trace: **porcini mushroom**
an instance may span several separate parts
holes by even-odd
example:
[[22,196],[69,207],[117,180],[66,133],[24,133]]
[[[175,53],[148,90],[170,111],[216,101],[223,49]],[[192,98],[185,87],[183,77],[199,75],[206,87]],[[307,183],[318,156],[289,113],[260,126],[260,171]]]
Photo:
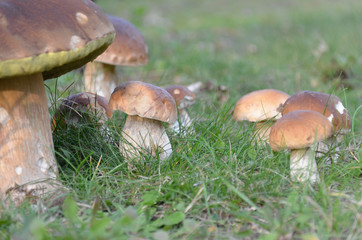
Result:
[[[324,115],[329,119],[333,126],[333,136],[325,141],[320,143],[317,152],[323,153],[329,149],[328,145],[331,145],[334,141],[339,142],[342,136],[346,134],[350,131],[351,125],[351,121],[350,116],[347,110],[343,105],[341,101],[337,96],[318,92],[308,91],[303,91],[295,94],[288,98],[281,108],[282,109],[281,113],[284,115],[290,112],[297,110],[310,110],[318,112]],[[333,156],[334,161],[338,156]]]
[[188,129],[192,131],[190,128],[192,125],[192,120],[189,116],[186,110],[186,108],[190,106],[194,103],[196,99],[196,95],[185,86],[179,85],[173,85],[166,88],[165,89],[174,99],[176,103],[178,110],[178,120],[174,124],[170,125],[171,129],[178,133],[183,129],[187,130]]
[[265,142],[268,140],[271,126],[275,121],[281,117],[279,110],[279,108],[290,96],[286,93],[279,90],[271,89],[264,89],[251,92],[247,94],[240,98],[237,102],[234,110],[233,115],[234,120],[239,121],[246,120],[250,122],[256,122],[254,131],[256,136],[255,136],[257,141]]
[[53,1],[46,0],[28,1],[4,0],[0,2],[0,198],[6,194],[24,195],[29,194],[37,196],[52,189],[52,185],[41,180],[54,179],[57,173],[57,167],[54,155],[50,123],[44,84],[42,80],[58,76],[82,65],[91,60],[104,51],[114,38],[114,28],[106,16],[98,6],[88,0],[78,1],[71,0]]
[[177,117],[176,103],[170,94],[166,90],[148,83],[137,81],[128,81],[118,86],[114,91],[111,96],[109,103],[110,108],[114,110],[120,110],[128,115],[122,133],[124,139],[120,144],[120,149],[127,159],[131,159],[139,157],[141,152],[146,151],[146,154],[159,155],[160,161],[168,158],[172,152],[172,147],[162,122],[172,124],[176,121]]
[[69,96],[61,104],[54,115],[53,120],[53,127],[56,127],[57,123],[61,122],[68,126],[75,126],[81,122],[92,122],[96,123],[106,141],[110,141],[114,139],[111,136],[111,131],[105,124],[108,118],[112,116],[112,111],[108,105],[108,101],[104,97],[97,94],[86,92],[82,92],[77,94]]
[[318,142],[331,136],[333,131],[333,127],[329,120],[323,115],[317,112],[308,110],[297,110],[284,115],[272,126],[269,138],[269,143],[272,150],[279,151],[286,149],[290,149],[290,172],[292,180],[302,182],[311,182],[311,183],[319,181],[319,176],[317,166],[315,160],[315,146]]
[[116,66],[141,66],[147,64],[148,60],[148,48],[143,36],[135,26],[126,20],[119,17],[108,15],[108,17],[113,24],[116,30],[116,36],[114,41],[104,53],[100,55],[92,62],[86,63],[84,74],[85,87],[86,91],[100,94],[109,100],[110,96],[115,88],[120,82],[116,70]]

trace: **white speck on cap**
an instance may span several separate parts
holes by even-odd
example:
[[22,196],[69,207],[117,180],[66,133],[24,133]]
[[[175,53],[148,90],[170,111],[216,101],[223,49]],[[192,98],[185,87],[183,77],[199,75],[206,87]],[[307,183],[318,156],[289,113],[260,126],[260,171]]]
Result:
[[9,121],[10,117],[8,113],[5,109],[0,107],[0,125],[4,125],[3,126]]
[[21,175],[22,173],[22,167],[19,166],[15,168],[15,171],[17,175]]
[[339,113],[343,114],[345,109],[345,108],[341,102],[339,101],[335,106],[335,107]]
[[333,117],[334,117],[332,113],[328,118],[328,119],[332,124]]
[[84,14],[80,12],[77,12],[76,14],[76,18],[79,24],[83,25],[87,23],[88,21],[88,17]]
[[176,95],[180,94],[180,90],[179,89],[175,89],[174,92],[174,94],[178,94]]
[[82,42],[83,42],[81,38],[79,36],[75,35],[73,35],[70,40],[70,46],[72,50],[76,49],[80,47]]

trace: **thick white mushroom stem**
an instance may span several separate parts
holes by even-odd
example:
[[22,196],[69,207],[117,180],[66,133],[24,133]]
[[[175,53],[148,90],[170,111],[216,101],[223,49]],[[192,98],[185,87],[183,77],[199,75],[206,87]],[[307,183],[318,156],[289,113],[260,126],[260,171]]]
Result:
[[101,63],[94,61],[95,62],[90,62],[85,65],[84,76],[85,86],[85,90],[88,92],[96,93],[104,97],[109,100],[113,90],[117,87],[118,79],[115,66],[113,65]]
[[172,152],[172,148],[164,127],[161,121],[133,116],[129,115],[124,126],[122,135],[124,139],[120,142],[120,150],[124,155],[128,159],[133,159],[138,158],[142,153],[147,155],[158,156],[160,160],[166,159],[170,156]]
[[290,168],[291,176],[292,180],[300,182],[308,182],[312,183],[319,182],[319,175],[316,162],[315,159],[315,151],[312,146],[311,148],[297,149],[292,149],[290,155]]
[[185,109],[179,109],[178,115],[178,119],[174,124],[170,124],[170,128],[175,131],[175,132],[180,133],[182,129],[185,130],[189,130],[187,131],[191,133],[195,130],[192,127],[192,120],[188,114]]
[[[50,119],[48,111],[46,95],[42,75],[36,74],[31,76],[15,77],[0,80],[0,196],[11,190],[21,194],[20,191],[25,192],[30,195],[38,195],[52,189],[51,185],[43,181],[46,179],[55,179],[57,171],[57,167],[53,150],[53,144],[51,132]],[[16,186],[27,184],[20,188],[16,188]]]

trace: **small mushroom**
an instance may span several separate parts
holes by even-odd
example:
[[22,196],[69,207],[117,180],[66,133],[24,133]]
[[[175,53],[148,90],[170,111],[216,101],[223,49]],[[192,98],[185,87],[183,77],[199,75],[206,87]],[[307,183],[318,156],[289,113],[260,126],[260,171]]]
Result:
[[108,101],[102,96],[92,93],[87,92],[84,92],[69,96],[63,101],[54,115],[53,120],[53,128],[55,129],[58,123],[69,126],[75,126],[83,121],[88,122],[96,122],[105,140],[108,142],[112,141],[111,132],[110,130],[105,124],[109,117],[112,116],[112,111],[108,105]]
[[[351,128],[351,121],[350,116],[347,110],[343,105],[341,101],[337,96],[318,92],[308,91],[303,91],[293,95],[283,104],[281,113],[284,115],[290,112],[297,110],[310,110],[318,112],[324,115],[329,119],[333,126],[333,135],[325,141],[321,142],[318,147],[317,152],[321,154],[329,150],[329,146],[336,142],[340,142],[343,136],[349,132]],[[335,161],[338,156],[336,155],[331,158]]]
[[178,133],[183,129],[187,130],[188,128],[192,132],[191,128],[192,124],[192,120],[189,116],[186,110],[186,109],[194,103],[196,99],[196,95],[185,86],[179,85],[173,85],[166,88],[165,87],[166,90],[174,99],[178,108],[178,120],[174,124],[170,124],[171,129]]
[[290,97],[287,93],[277,90],[273,89],[264,89],[251,92],[245,95],[237,101],[233,114],[234,120],[239,121],[246,120],[250,122],[256,122],[255,127],[255,136],[257,141],[265,142],[269,139],[270,127],[275,121],[281,117],[281,115],[279,111],[279,107]]
[[116,66],[139,66],[146,65],[148,61],[148,48],[144,38],[136,27],[126,20],[119,17],[108,15],[108,17],[113,24],[116,31],[116,36],[114,41],[103,54],[99,55],[93,62],[89,62],[85,67],[84,74],[85,87],[86,91],[103,95],[108,101],[112,92],[119,83],[119,78],[116,71]]
[[333,126],[327,118],[318,112],[307,110],[297,110],[284,115],[272,126],[269,138],[269,143],[273,151],[280,151],[286,149],[291,149],[290,158],[290,172],[292,180],[300,182],[309,182],[313,183],[319,181],[319,176],[317,166],[315,160],[315,147],[317,143],[331,136],[333,132]]
[[139,158],[141,151],[148,155],[159,156],[160,160],[168,158],[172,152],[172,147],[162,122],[173,124],[177,118],[177,111],[175,101],[167,91],[151,84],[138,81],[128,81],[118,86],[114,91],[111,96],[109,103],[110,108],[114,110],[120,110],[128,115],[122,133],[123,138],[120,143],[120,150],[127,159]]
[[26,195],[39,196],[48,191],[54,189],[53,185],[43,180],[55,178],[58,171],[53,149],[53,143],[45,89],[43,80],[59,76],[73,69],[78,68],[104,51],[114,38],[114,28],[106,16],[100,8],[89,0],[77,1],[70,0],[54,1],[44,0],[30,1],[2,0],[0,4],[0,121],[0,199],[7,193],[25,197]]

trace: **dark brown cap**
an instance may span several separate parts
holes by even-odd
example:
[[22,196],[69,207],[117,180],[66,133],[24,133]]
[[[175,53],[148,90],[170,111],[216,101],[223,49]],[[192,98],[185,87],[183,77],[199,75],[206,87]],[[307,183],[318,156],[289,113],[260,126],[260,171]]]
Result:
[[113,40],[115,34],[113,26],[101,9],[95,4],[88,0],[64,0],[60,1],[52,0],[22,1],[14,0],[2,0],[0,6],[0,78],[15,76],[28,75],[35,73],[43,73],[44,79],[56,77],[81,66],[93,59],[104,51]]
[[285,149],[300,149],[308,147],[312,145],[313,143],[318,142],[331,136],[333,131],[333,127],[329,120],[323,115],[317,112],[308,110],[299,110],[288,113],[281,118],[277,120],[275,124],[272,126],[269,138],[269,143],[271,147],[274,151],[279,151]]
[[272,89],[264,89],[251,92],[247,94],[240,98],[236,104],[233,115],[234,119],[238,121],[242,121],[245,120],[253,122],[262,121],[273,118],[277,119],[281,117],[280,113],[278,109],[290,96],[286,93],[278,90]]
[[175,100],[176,101],[176,105],[181,109],[186,108],[194,103],[196,99],[196,95],[185,86],[181,85],[173,85],[166,88],[165,89]]
[[290,112],[297,110],[310,110],[318,112],[322,114],[328,118],[332,123],[334,127],[334,131],[337,132],[342,129],[347,130],[351,129],[351,121],[350,116],[348,112],[344,107],[341,101],[337,96],[328,94],[310,91],[302,91],[292,96],[286,101],[282,107],[282,116]]
[[[54,116],[53,120],[54,128],[57,123],[64,124],[64,123],[69,124],[67,121],[74,122],[78,122],[85,112],[87,113],[96,114],[98,118],[99,123],[103,124],[108,118],[112,116],[112,111],[108,105],[108,101],[103,97],[99,95],[93,93],[87,92],[82,92],[77,94],[66,97],[68,98],[62,102]],[[65,122],[62,121],[65,120]]]
[[98,56],[95,61],[113,65],[138,66],[147,64],[148,60],[148,48],[144,38],[140,31],[132,24],[126,20],[119,17],[108,15],[108,17],[114,26],[116,31],[116,35],[115,39],[111,45],[107,49],[104,53]]
[[109,103],[109,107],[114,110],[119,110],[124,112],[130,115],[137,115],[144,118],[148,118],[157,120],[165,122],[172,124],[176,121],[177,117],[176,103],[172,96],[165,90],[161,88],[151,84],[139,81],[128,81],[118,86],[114,91],[111,96]]

